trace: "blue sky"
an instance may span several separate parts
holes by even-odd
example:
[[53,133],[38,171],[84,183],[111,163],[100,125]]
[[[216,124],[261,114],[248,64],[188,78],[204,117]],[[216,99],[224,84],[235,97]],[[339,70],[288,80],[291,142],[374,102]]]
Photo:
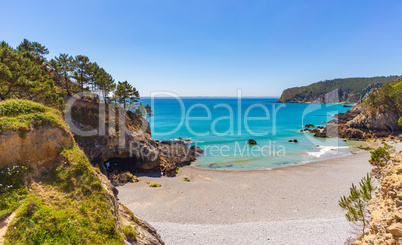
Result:
[[233,1],[225,0],[193,0],[179,1],[175,0],[87,1],[13,1],[2,1],[0,11],[0,38],[15,47],[25,38],[41,43],[50,49],[49,58],[62,53],[74,55],[83,54],[103,67],[118,81],[127,80],[139,89],[142,96],[149,96],[151,91],[171,91],[183,96],[236,96],[236,91],[240,88],[245,96],[279,96],[283,90],[289,87],[306,85],[317,81],[335,78],[402,74],[402,1],[355,0],[351,1],[336,0],[296,1],[278,0],[274,1],[264,0]]

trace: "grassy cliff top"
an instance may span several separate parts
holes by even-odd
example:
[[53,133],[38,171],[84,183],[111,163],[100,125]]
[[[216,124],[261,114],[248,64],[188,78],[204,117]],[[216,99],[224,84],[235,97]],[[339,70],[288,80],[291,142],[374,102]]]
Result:
[[[74,143],[72,147],[62,149],[52,168],[37,168],[29,164],[29,159],[22,163],[16,163],[9,167],[0,169],[0,223],[9,217],[13,217],[11,221],[6,227],[4,244],[123,244],[127,242],[135,242],[139,225],[135,220],[133,214],[125,210],[123,215],[120,210],[122,206],[116,200],[108,180],[100,173],[99,169],[93,167],[82,150]],[[63,128],[71,134],[62,117],[61,112],[34,102],[23,100],[8,100],[0,103],[0,133],[6,130],[13,130],[30,129],[35,130],[34,126],[49,125]],[[4,136],[1,140],[8,140]],[[4,239],[0,236],[0,243]],[[128,214],[129,218],[123,218]]]
[[36,126],[50,125],[64,129],[68,128],[63,119],[61,112],[57,110],[32,101],[12,99],[0,102],[0,134],[8,130],[29,130]]

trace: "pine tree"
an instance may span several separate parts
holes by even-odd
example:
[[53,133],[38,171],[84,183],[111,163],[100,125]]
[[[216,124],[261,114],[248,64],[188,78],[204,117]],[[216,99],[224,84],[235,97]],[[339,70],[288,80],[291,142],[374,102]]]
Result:
[[71,77],[73,70],[73,58],[67,54],[64,53],[59,55],[59,57],[55,57],[54,59],[50,60],[49,64],[55,76],[59,81],[61,85],[65,88],[68,95],[70,96],[71,94]]
[[152,115],[153,117],[153,112],[151,107],[148,103],[145,107],[147,118],[151,117]]
[[141,102],[138,107],[135,111],[136,114],[142,117],[146,116],[146,110],[144,106],[143,106]]
[[28,58],[33,62],[34,62],[39,65],[45,67],[47,61],[45,57],[44,56],[48,54],[50,54],[49,53],[48,49],[44,46],[37,42],[30,42],[29,40],[25,39],[24,39],[22,43],[18,46],[16,50],[22,53],[24,57]]
[[96,62],[94,63],[90,63],[88,66],[88,84],[92,86],[92,91],[94,91],[96,86],[96,81],[97,73],[98,73],[100,68]]
[[117,99],[117,100],[120,104],[123,103],[124,107],[125,109],[126,107],[126,101],[128,97],[129,97],[128,92],[125,87],[123,83],[119,81],[115,91],[115,95]]
[[376,188],[373,185],[373,181],[370,175],[368,173],[367,176],[363,177],[359,184],[361,189],[358,189],[353,183],[348,197],[344,196],[339,200],[339,206],[344,209],[347,210],[346,217],[348,221],[354,222],[362,226],[362,233],[365,234],[365,228],[367,228],[369,224],[369,214],[367,208],[368,203],[371,199],[374,192]]
[[89,59],[87,56],[79,55],[78,54],[73,61],[74,69],[74,73],[72,77],[76,80],[79,85],[81,89],[81,91],[84,91],[84,85],[86,85],[90,79],[90,64]]
[[[126,81],[122,82],[118,82],[118,84],[116,88],[115,94],[119,99],[118,98],[119,103],[123,103],[125,109],[128,107],[134,110],[135,106],[135,103],[139,101],[140,97],[139,93],[135,87],[134,87]],[[128,106],[127,105],[128,102]]]
[[114,90],[116,86],[115,82],[111,75],[106,72],[103,68],[100,68],[97,73],[96,76],[95,81],[95,85],[102,91],[105,104],[107,103],[107,98],[110,92]]
[[53,106],[61,106],[62,101],[56,93],[53,81],[49,76],[47,67],[38,63],[38,56],[20,47],[19,50],[15,50],[4,42],[2,42],[0,46],[0,100],[3,100],[11,98],[21,98],[41,102]]

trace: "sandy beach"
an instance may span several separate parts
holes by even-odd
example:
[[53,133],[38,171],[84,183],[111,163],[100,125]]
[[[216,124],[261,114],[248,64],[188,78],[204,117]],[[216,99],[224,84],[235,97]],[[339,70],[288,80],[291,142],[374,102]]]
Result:
[[[370,154],[367,150],[346,157],[314,162],[306,164],[275,168],[271,170],[214,170],[202,169],[189,166],[181,168],[179,174],[174,178],[162,177],[157,175],[147,176],[138,175],[142,180],[137,183],[131,183],[118,187],[120,202],[126,205],[135,213],[146,220],[156,228],[166,244],[344,244],[347,238],[353,236],[353,229],[344,217],[344,212],[338,205],[338,201],[341,196],[348,194],[351,183],[358,183],[363,176],[372,169],[368,161]],[[151,188],[145,183],[149,181],[163,186],[158,188]],[[190,182],[182,181],[185,177],[189,178]],[[402,149],[399,144],[397,150]]]

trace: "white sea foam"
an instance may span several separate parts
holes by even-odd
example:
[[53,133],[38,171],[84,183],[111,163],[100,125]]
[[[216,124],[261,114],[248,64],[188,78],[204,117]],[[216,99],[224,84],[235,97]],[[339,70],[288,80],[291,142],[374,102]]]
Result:
[[321,151],[315,152],[307,152],[307,154],[314,157],[319,158],[324,155],[327,154],[335,155],[339,153],[339,149],[346,149],[350,147],[346,146],[319,146],[320,150]]

